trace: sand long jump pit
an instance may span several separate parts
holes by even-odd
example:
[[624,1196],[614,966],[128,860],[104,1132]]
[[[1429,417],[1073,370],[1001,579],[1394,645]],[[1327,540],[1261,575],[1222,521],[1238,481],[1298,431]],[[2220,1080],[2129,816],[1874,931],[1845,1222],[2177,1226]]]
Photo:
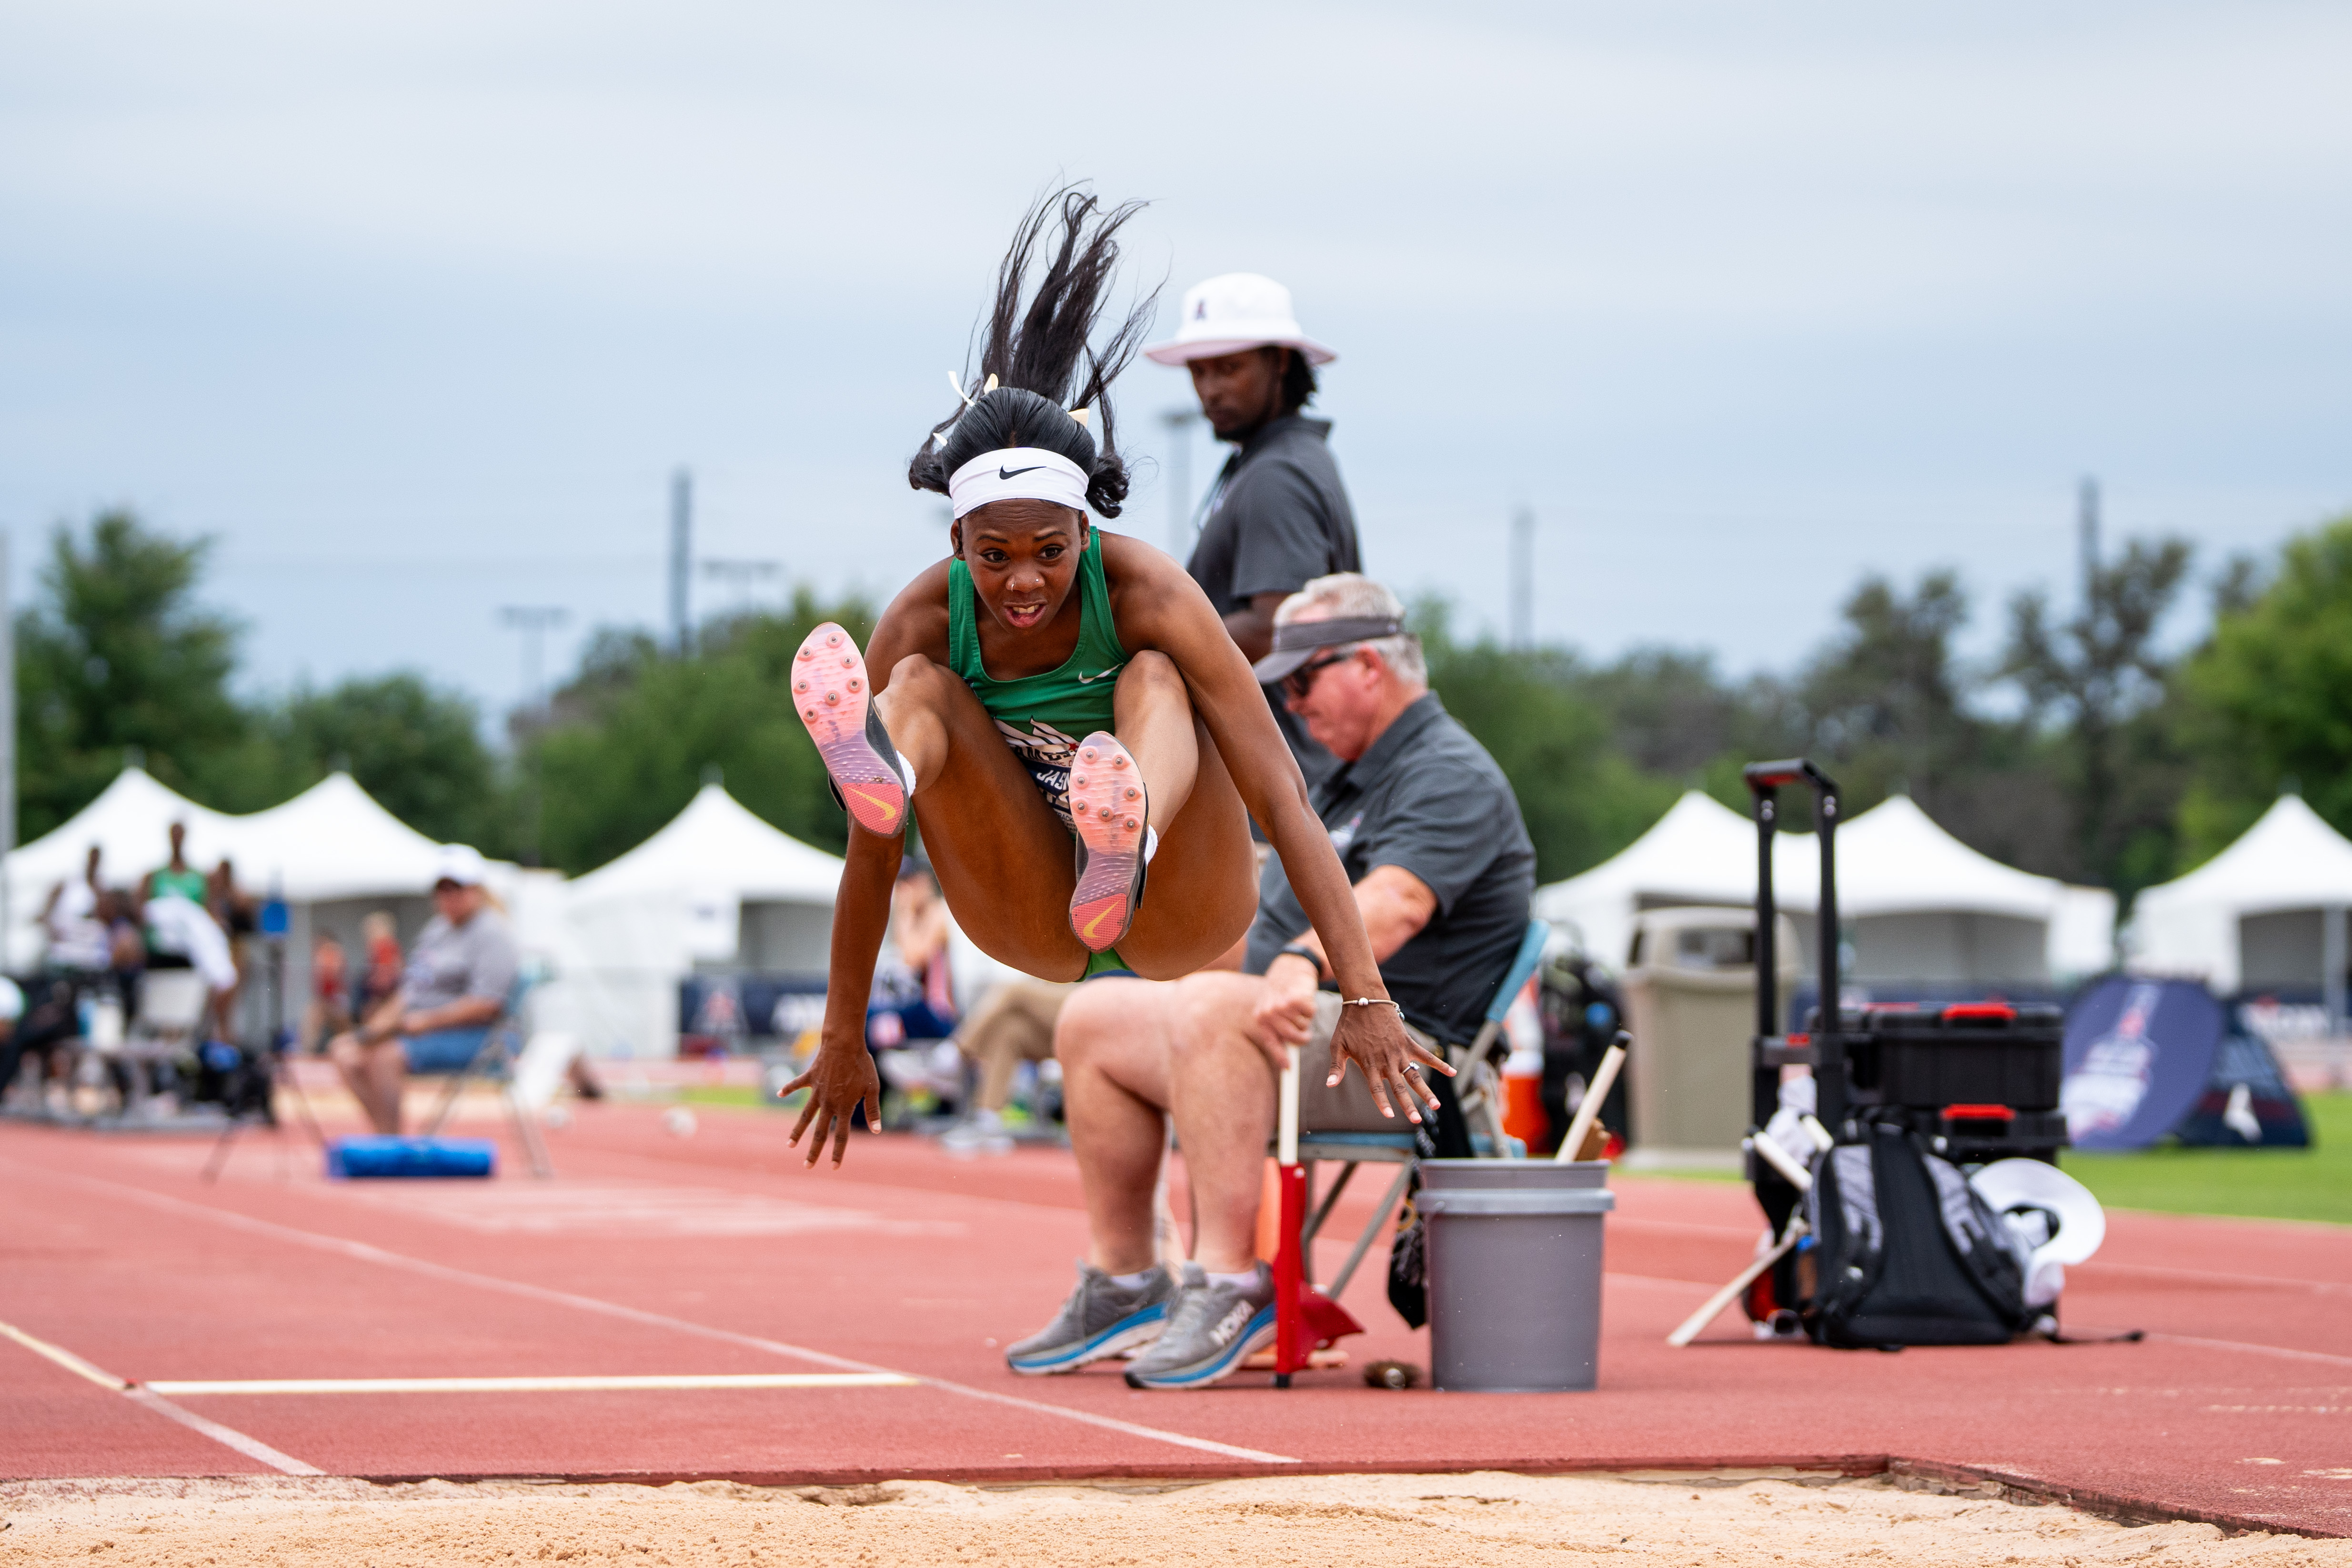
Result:
[[2122,1523],[2053,1504],[2036,1505],[1889,1477],[1842,1479],[1748,1472],[1540,1477],[1492,1473],[1443,1475],[1322,1475],[1179,1484],[968,1486],[918,1480],[848,1488],[757,1488],[720,1480],[665,1486],[431,1481],[387,1486],[344,1479],[37,1481],[0,1485],[0,1563],[268,1565],[271,1568],[437,1568],[444,1564],[817,1564],[892,1568],[898,1564],[1236,1564],[1256,1568],[1564,1563],[1793,1565],[1849,1562],[1878,1565],[2304,1565],[2352,1568],[2352,1541],[2225,1531],[2207,1522]]

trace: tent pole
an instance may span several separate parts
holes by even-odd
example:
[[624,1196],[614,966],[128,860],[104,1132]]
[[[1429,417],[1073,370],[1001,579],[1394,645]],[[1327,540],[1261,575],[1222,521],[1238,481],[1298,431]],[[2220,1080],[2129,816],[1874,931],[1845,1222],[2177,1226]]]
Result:
[[2337,1088],[2347,1086],[2347,907],[2338,903],[2325,908],[2322,912],[2322,967],[2323,996],[2330,1040],[2331,1068]]
[[0,531],[0,973],[7,968],[14,912],[5,863],[16,847],[17,806],[16,685],[14,655],[13,608],[10,597],[10,565],[7,534]]

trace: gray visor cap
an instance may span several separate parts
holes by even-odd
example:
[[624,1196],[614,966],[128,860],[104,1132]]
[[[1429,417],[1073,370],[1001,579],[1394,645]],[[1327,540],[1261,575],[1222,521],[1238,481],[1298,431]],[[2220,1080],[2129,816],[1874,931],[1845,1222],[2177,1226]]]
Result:
[[1253,666],[1253,673],[1261,685],[1276,684],[1305,664],[1318,649],[1401,635],[1404,628],[1401,621],[1384,617],[1338,617],[1316,620],[1296,620],[1275,627],[1271,653]]

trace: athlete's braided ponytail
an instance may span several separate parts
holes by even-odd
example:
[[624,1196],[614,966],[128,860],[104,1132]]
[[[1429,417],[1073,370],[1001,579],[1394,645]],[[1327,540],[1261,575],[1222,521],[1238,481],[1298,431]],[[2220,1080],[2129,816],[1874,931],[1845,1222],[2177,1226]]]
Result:
[[[1002,264],[982,342],[977,382],[992,377],[996,385],[937,424],[909,464],[909,484],[946,494],[949,476],[982,452],[1017,447],[1036,447],[1066,456],[1087,474],[1087,500],[1102,517],[1116,518],[1129,491],[1129,473],[1116,447],[1109,385],[1130,361],[1153,320],[1157,291],[1139,301],[1106,343],[1096,349],[1088,342],[1102,314],[1118,256],[1117,232],[1144,204],[1127,203],[1105,212],[1095,195],[1068,187],[1045,197],[1025,216]],[[1024,304],[1023,293],[1042,240],[1048,249],[1044,268]],[[1057,240],[1045,231],[1058,220]]]

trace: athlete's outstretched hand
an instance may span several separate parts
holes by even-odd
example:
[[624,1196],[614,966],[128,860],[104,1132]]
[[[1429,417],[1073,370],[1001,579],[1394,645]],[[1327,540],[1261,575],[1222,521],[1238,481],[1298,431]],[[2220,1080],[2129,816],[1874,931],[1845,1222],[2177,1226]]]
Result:
[[862,1101],[869,1131],[880,1133],[880,1085],[874,1059],[861,1039],[837,1044],[829,1040],[822,1044],[807,1070],[778,1090],[778,1098],[786,1098],[804,1088],[812,1091],[788,1140],[794,1148],[813,1124],[815,1131],[804,1161],[809,1167],[816,1163],[829,1137],[833,1143],[832,1163],[836,1168],[842,1163],[856,1110]]
[[1362,1071],[1383,1116],[1393,1116],[1391,1090],[1411,1121],[1421,1122],[1421,1106],[1435,1112],[1439,1102],[1422,1075],[1422,1069],[1432,1069],[1453,1077],[1454,1068],[1407,1035],[1398,1011],[1389,1005],[1343,1007],[1332,1039],[1328,1085],[1338,1085],[1351,1059]]

